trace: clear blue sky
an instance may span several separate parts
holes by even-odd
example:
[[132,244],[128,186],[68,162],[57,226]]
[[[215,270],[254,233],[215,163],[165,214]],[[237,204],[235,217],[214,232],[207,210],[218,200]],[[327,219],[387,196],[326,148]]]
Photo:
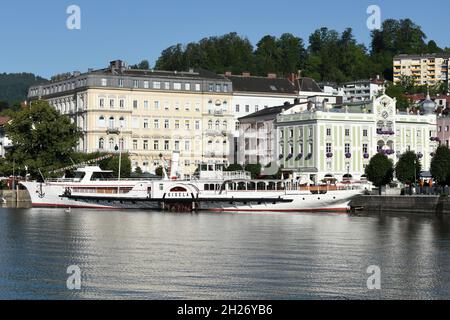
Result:
[[[324,0],[320,1],[286,0],[218,0],[173,0],[165,1],[143,0],[111,1],[101,0],[48,0],[36,1],[15,0],[2,2],[0,6],[0,72],[31,72],[46,77],[59,73],[77,70],[84,71],[91,67],[96,68],[105,67],[110,60],[121,58],[131,64],[147,58],[152,65],[163,49],[173,44],[197,41],[204,37],[223,34],[233,31],[249,38],[253,44],[266,34],[278,36],[287,31],[301,37],[307,42],[308,37],[315,29],[324,26],[341,31],[351,26],[358,41],[369,44],[370,33],[366,26],[368,4],[375,4],[381,7],[382,19],[393,18],[410,18],[422,27],[428,38],[436,40],[439,46],[450,46],[448,34],[450,27],[450,4],[448,0],[395,0],[344,0],[338,1]],[[82,30],[67,30],[66,25],[66,8],[73,3],[81,7]]]

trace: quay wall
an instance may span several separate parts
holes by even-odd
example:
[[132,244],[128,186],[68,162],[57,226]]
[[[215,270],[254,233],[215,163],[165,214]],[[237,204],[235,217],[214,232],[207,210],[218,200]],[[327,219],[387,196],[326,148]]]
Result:
[[29,208],[32,206],[30,196],[27,190],[20,190],[16,191],[8,190],[0,190],[0,198],[1,202],[0,205],[3,207],[7,207],[12,208],[16,207],[23,208]]
[[384,195],[380,196],[376,195],[361,195],[352,200],[351,207],[353,212],[378,213],[385,214],[391,213],[414,214],[433,214],[437,215],[450,214],[450,198],[447,196],[421,195],[405,196],[396,196]]

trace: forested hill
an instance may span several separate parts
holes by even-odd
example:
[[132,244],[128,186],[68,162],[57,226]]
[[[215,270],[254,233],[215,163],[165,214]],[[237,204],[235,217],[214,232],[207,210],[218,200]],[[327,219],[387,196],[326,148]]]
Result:
[[8,74],[4,73],[0,73],[0,101],[6,102],[10,105],[19,102],[24,101],[27,97],[28,90],[30,86],[48,81],[43,78],[30,73],[14,73]]
[[249,72],[255,75],[265,76],[269,73],[275,73],[282,76],[302,70],[302,75],[311,77],[318,81],[327,81],[339,83],[360,79],[368,79],[379,75],[391,81],[393,74],[393,56],[400,54],[450,53],[450,48],[441,48],[423,32],[421,28],[409,19],[399,20],[389,19],[384,21],[380,30],[371,31],[371,42],[369,48],[355,39],[352,29],[348,28],[342,32],[337,31],[323,27],[312,33],[306,41],[290,33],[286,33],[278,37],[266,34],[255,46],[246,38],[234,33],[206,38],[199,41],[186,44],[177,44],[163,50],[155,65],[155,69],[166,70],[186,70],[190,68],[203,68],[220,74],[230,70],[234,73]]

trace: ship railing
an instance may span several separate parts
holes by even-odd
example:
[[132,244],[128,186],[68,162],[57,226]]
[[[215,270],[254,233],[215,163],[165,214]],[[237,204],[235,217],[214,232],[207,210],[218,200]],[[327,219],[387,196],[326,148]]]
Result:
[[229,171],[231,172],[224,171],[223,174],[223,178],[226,180],[235,180],[233,179],[240,180],[250,180],[251,178],[251,173],[246,171]]

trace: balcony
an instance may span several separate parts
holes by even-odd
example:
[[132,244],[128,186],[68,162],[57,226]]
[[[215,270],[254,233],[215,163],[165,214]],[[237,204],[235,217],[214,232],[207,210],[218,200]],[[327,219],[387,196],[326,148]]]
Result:
[[107,134],[120,134],[120,129],[118,128],[109,127],[111,128],[107,128]]

